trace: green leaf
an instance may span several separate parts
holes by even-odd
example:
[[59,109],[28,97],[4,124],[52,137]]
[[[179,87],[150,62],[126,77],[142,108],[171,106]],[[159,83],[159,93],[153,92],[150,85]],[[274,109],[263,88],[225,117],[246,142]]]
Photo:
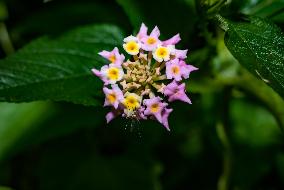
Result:
[[98,68],[107,62],[97,54],[103,49],[111,50],[116,46],[120,46],[123,39],[122,32],[117,27],[108,25],[96,25],[85,27],[72,31],[57,39],[52,39],[45,37],[35,41],[25,47],[17,53],[0,62],[0,101],[15,102],[24,102],[47,99],[57,101],[66,101],[86,105],[95,105],[100,104],[98,97],[100,97],[102,83],[91,73],[91,69],[95,67]]
[[280,29],[275,25],[263,19],[255,17],[250,18],[247,22],[232,22],[221,17],[217,16],[217,18],[220,22],[222,28],[226,30],[225,37],[225,43],[227,47],[236,59],[253,74],[261,79],[270,86],[284,98],[284,36]]

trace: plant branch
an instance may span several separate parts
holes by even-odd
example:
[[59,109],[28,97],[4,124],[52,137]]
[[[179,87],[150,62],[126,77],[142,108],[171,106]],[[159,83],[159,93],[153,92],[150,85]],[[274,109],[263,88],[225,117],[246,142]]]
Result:
[[229,130],[230,123],[229,106],[231,97],[231,93],[232,87],[230,86],[226,86],[223,91],[222,103],[223,101],[221,116],[222,114],[222,121],[218,122],[216,127],[217,133],[218,136],[223,146],[224,151],[223,166],[223,171],[218,181],[218,190],[228,190],[230,185],[230,178],[232,167],[232,162],[233,156],[231,145],[229,139]]

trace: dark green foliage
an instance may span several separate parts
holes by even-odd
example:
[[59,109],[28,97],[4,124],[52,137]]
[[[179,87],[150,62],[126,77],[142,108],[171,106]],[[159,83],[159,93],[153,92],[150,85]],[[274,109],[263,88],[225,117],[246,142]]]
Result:
[[[0,190],[122,190],[186,190],[284,190],[284,184],[284,132],[284,39],[282,30],[284,27],[283,0],[143,0],[53,0],[49,1],[35,0],[3,0],[0,5],[0,23],[0,106]],[[197,72],[192,73],[187,83],[187,89],[193,104],[189,105],[179,102],[171,103],[174,110],[169,118],[171,132],[167,131],[155,121],[138,121],[118,118],[106,125],[105,116],[109,109],[102,107],[104,99],[101,81],[91,73],[91,68],[99,68],[108,62],[97,54],[100,50],[111,50],[116,46],[121,49],[123,38],[137,32],[142,21],[149,27],[150,32],[156,24],[160,29],[162,41],[177,33],[181,34],[182,40],[177,49],[189,49],[187,62],[199,68]],[[15,48],[15,53],[9,47],[9,38]]]
[[273,88],[284,98],[284,35],[278,27],[271,23],[267,21],[260,18],[255,18],[253,17],[246,21],[236,23],[221,19],[223,20],[222,24],[226,31],[225,38],[225,44],[237,60],[251,72],[261,79]]
[[102,86],[100,81],[92,75],[91,69],[95,67],[100,68],[105,62],[97,53],[102,49],[111,49],[121,43],[123,39],[122,33],[117,27],[105,25],[98,25],[96,26],[90,26],[81,28],[66,34],[63,37],[54,39],[46,38],[39,39],[33,42],[15,54],[0,62],[1,73],[0,78],[0,100],[11,102],[23,102],[39,100],[62,100],[85,105],[96,105],[100,104],[100,90]]

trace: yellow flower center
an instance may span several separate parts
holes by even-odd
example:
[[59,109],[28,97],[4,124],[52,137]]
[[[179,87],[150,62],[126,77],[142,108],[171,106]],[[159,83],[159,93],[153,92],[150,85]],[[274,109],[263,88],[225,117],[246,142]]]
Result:
[[159,47],[156,51],[156,55],[161,58],[167,57],[169,54],[169,52],[167,48],[165,47]]
[[125,50],[129,53],[135,54],[139,53],[139,46],[135,41],[131,41],[127,43],[125,47]]
[[147,40],[147,44],[152,45],[156,43],[156,39],[152,37],[149,37]]
[[115,55],[111,55],[109,58],[109,62],[110,60],[113,64],[116,60],[116,59]]
[[108,71],[107,75],[110,80],[118,80],[119,76],[119,69],[114,67],[113,68],[109,68]]
[[116,94],[112,93],[108,94],[107,98],[110,103],[113,104],[116,100]]
[[172,71],[174,74],[178,74],[180,70],[179,67],[175,66],[172,67]]
[[152,104],[150,109],[152,113],[155,113],[159,111],[159,104],[157,103],[153,104]]
[[128,95],[124,100],[124,101],[123,103],[126,108],[130,111],[132,111],[140,107],[140,104],[138,99],[136,99],[138,98],[132,95]]

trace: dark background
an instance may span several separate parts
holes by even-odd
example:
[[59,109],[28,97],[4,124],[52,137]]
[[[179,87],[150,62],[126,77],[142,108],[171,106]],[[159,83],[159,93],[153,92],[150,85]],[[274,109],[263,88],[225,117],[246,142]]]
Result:
[[[0,18],[6,29],[1,29],[0,36],[7,31],[15,51],[34,39],[43,35],[54,36],[62,35],[65,31],[88,24],[101,23],[108,23],[117,25],[128,35],[139,29],[139,25],[143,22],[151,28],[155,25],[159,26],[164,39],[180,32],[182,41],[179,47],[189,49],[189,62],[201,69],[192,74],[188,82],[189,95],[194,104],[173,103],[174,111],[169,118],[171,132],[167,131],[155,121],[131,121],[117,118],[107,126],[104,117],[108,110],[101,107],[87,107],[61,102],[39,102],[15,104],[7,103],[0,103],[0,186],[0,190],[12,189],[23,190],[82,190],[121,190],[133,189],[138,190],[183,190],[187,189],[194,190],[284,190],[284,146],[283,135],[275,116],[258,95],[260,93],[266,93],[269,100],[271,94],[277,96],[270,88],[246,72],[228,52],[223,41],[223,33],[214,22],[209,20],[200,1],[186,0],[130,1],[137,5],[132,9],[124,9],[119,0],[55,0],[45,3],[38,0],[0,0]],[[282,28],[284,27],[283,1],[265,1],[233,0],[231,4],[222,8],[222,14],[234,20],[238,20],[242,14],[251,14],[271,19]],[[239,72],[245,73],[250,77],[247,85],[257,87],[249,90],[232,82]],[[14,52],[2,43],[0,54],[2,58]],[[284,103],[279,99],[278,107],[284,107]],[[210,4],[215,1],[203,1]],[[134,16],[139,13],[141,17]]]

